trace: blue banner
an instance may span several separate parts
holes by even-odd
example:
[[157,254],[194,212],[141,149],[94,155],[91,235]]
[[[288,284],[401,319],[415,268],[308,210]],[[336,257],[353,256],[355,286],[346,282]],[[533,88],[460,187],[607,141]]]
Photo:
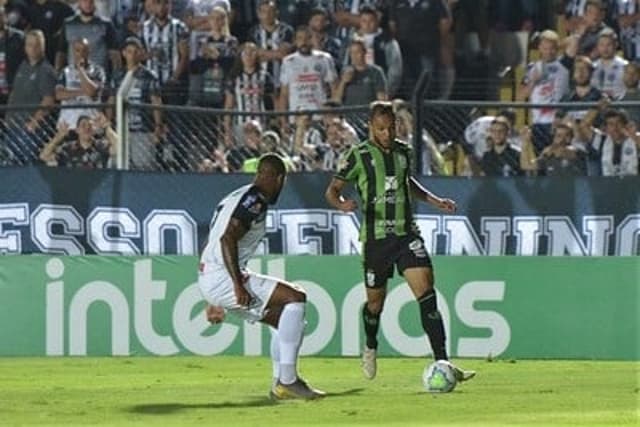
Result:
[[[176,175],[114,171],[83,171],[42,167],[0,169],[0,253],[11,254],[43,253],[76,255],[91,254],[135,255],[142,254],[197,254],[205,241],[213,209],[220,199],[230,191],[251,181],[252,176],[239,174],[221,175],[189,174]],[[488,178],[441,178],[421,177],[422,183],[435,193],[458,201],[458,213],[446,216],[422,203],[417,208],[417,219],[427,246],[433,254],[456,255],[542,255],[563,256],[640,255],[640,178]],[[330,210],[324,199],[324,192],[331,175],[302,173],[290,176],[278,203],[270,212],[267,220],[268,234],[260,249],[262,254],[359,254],[358,229],[359,217]]]

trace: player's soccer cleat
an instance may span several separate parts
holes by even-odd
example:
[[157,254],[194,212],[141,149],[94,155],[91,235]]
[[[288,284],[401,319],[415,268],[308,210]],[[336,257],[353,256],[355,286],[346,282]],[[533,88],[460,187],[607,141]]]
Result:
[[298,377],[298,381],[302,382],[304,385],[314,392],[317,398],[321,398],[326,396],[327,394],[326,392],[315,388],[308,383],[307,381],[300,377]]
[[295,399],[312,400],[324,397],[326,393],[312,388],[302,379],[298,378],[293,384],[283,384],[280,382],[271,390],[270,397],[274,400],[286,400]]
[[463,370],[459,368],[452,365],[454,369],[454,374],[457,381],[458,382],[462,382],[467,381],[471,379],[476,376],[476,371],[470,370]]
[[365,346],[363,351],[361,363],[361,367],[365,378],[370,379],[370,380],[375,378],[377,371],[376,349],[371,349]]

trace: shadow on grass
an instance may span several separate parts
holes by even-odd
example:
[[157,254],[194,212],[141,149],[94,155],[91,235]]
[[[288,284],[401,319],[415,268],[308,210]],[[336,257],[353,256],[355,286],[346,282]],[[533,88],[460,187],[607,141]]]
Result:
[[[127,407],[124,411],[138,414],[147,415],[158,415],[169,414],[181,411],[197,409],[218,409],[241,408],[247,408],[273,406],[285,402],[272,400],[268,397],[261,397],[248,400],[236,402],[229,401],[213,403],[200,403],[196,404],[178,403],[171,403],[143,404]],[[356,388],[347,390],[341,392],[327,393],[326,398],[330,398],[353,395],[361,393],[364,389],[362,388]]]
[[145,415],[157,415],[168,414],[186,410],[201,409],[218,409],[241,408],[262,407],[276,405],[277,403],[266,397],[238,402],[234,402],[228,401],[224,402],[191,404],[181,403],[169,403],[145,404],[135,405],[126,409],[126,411]]

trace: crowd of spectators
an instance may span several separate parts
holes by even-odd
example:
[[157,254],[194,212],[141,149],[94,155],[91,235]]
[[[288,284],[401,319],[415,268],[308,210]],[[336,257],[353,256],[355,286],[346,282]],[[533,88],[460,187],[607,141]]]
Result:
[[[623,174],[638,173],[638,150],[635,124],[640,115],[640,106],[623,111],[610,108],[609,101],[639,101],[637,60],[640,55],[640,0],[627,0],[75,0],[0,0],[0,97],[9,108],[1,111],[0,163],[24,165],[40,163],[92,167],[112,167],[116,153],[113,100],[126,75],[134,77],[128,95],[129,102],[158,107],[165,105],[227,109],[241,114],[174,114],[162,108],[129,108],[128,119],[131,167],[141,170],[228,172],[249,170],[266,147],[278,151],[298,170],[332,170],[345,147],[367,136],[366,130],[339,114],[300,113],[346,106],[361,106],[380,99],[397,99],[399,136],[412,138],[413,122],[410,103],[417,80],[425,70],[433,77],[428,96],[438,99],[498,100],[494,81],[523,62],[527,55],[517,34],[531,34],[539,56],[528,68],[518,95],[534,104],[581,101],[600,102],[599,108],[567,109],[533,108],[526,128],[509,112],[468,119],[468,128],[455,142],[438,141],[425,129],[419,172],[448,175]],[[465,90],[464,81],[478,81],[472,94]],[[269,116],[270,112],[297,112],[295,116]],[[22,105],[40,105],[34,109],[22,109]]]

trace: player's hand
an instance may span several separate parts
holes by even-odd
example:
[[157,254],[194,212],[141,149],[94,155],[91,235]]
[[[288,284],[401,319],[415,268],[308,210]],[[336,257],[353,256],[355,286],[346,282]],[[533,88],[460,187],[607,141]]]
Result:
[[56,137],[62,138],[66,137],[68,134],[70,130],[70,126],[69,125],[66,121],[62,121],[58,126],[57,133]]
[[244,285],[248,280],[248,276],[243,275],[241,284],[236,284],[234,288],[238,305],[243,307],[247,307],[250,305],[252,298],[251,296],[245,288]]
[[435,205],[441,210],[448,213],[452,213],[456,211],[457,207],[457,206],[456,202],[450,199],[441,199],[437,201],[436,201]]
[[208,321],[213,324],[217,324],[223,322],[225,317],[225,312],[223,308],[219,306],[208,305],[205,312]]
[[350,199],[346,199],[342,201],[341,201],[338,207],[339,210],[346,213],[352,212],[356,210],[358,206],[357,207],[357,203],[354,200]]
[[355,69],[352,67],[347,67],[343,72],[341,77],[342,83],[346,84],[350,83],[353,79],[355,75]]

